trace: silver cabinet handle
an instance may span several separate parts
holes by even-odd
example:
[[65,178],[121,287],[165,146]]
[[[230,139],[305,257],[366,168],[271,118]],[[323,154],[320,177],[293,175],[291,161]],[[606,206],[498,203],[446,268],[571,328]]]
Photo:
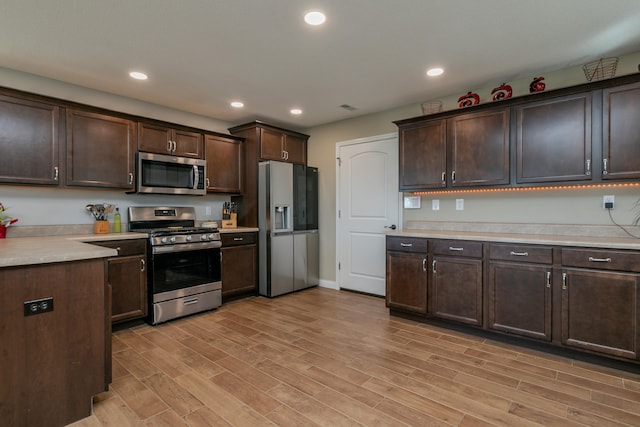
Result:
[[464,248],[462,247],[449,247],[449,251],[453,251],[460,252],[464,250]]
[[602,174],[604,175],[608,174],[608,159],[604,158],[606,159],[603,159],[603,169]]
[[456,173],[455,171],[456,170],[452,171],[451,175],[452,183],[455,183],[456,181]]
[[432,272],[435,273],[436,273],[436,260],[433,260],[432,263]]
[[191,298],[193,299],[185,300],[183,303],[184,306],[189,305],[196,304],[198,302],[198,298]]
[[286,160],[286,151],[282,150],[281,154],[281,158],[284,160]]
[[54,181],[58,181],[59,179],[59,168],[60,167],[56,166],[54,168],[54,178],[53,176]]
[[211,187],[210,182],[210,178],[206,178],[206,185],[208,188]]
[[128,184],[131,185],[132,185],[134,180],[134,176],[132,172],[128,173]]
[[119,255],[120,255],[121,247],[117,247],[115,248],[118,254]]
[[146,265],[146,261],[143,259],[141,259],[140,262],[141,266],[141,270],[140,271],[144,272],[145,270]]
[[567,273],[563,273],[562,276],[562,290],[566,290],[567,288]]
[[173,141],[169,140],[167,142],[167,151],[170,152],[172,151],[172,142]]
[[426,266],[427,260],[426,258],[423,258],[422,267],[424,272],[425,271],[426,273],[427,269]]
[[586,162],[586,175],[591,175],[591,161],[589,158]]
[[414,245],[411,243],[400,243],[400,246],[403,247],[411,247]]
[[511,250],[510,255],[515,256],[520,256],[527,257],[529,255],[528,252],[518,252],[512,251]]
[[234,239],[232,240],[237,241],[242,241],[245,239],[242,237],[234,237]]
[[551,287],[551,273],[549,270],[546,274],[546,287],[549,288]]
[[446,186],[446,172],[443,171],[441,175],[441,182],[442,186]]
[[598,258],[590,257],[588,258],[589,262],[605,262],[609,263],[612,262],[612,258],[608,257],[609,258]]

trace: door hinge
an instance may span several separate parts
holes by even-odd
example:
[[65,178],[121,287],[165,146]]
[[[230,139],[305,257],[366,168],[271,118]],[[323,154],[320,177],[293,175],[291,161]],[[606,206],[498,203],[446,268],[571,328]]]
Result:
[[338,270],[342,269],[341,268],[341,264],[339,261],[338,266]]
[[338,162],[338,166],[341,166],[341,159],[342,158],[338,157],[336,158]]
[[341,210],[338,210],[338,218],[341,218]]

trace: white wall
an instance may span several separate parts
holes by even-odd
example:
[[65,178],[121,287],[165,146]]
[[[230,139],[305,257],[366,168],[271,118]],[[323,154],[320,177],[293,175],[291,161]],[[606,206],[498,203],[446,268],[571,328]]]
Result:
[[[405,224],[408,220],[517,223],[611,225],[607,212],[601,208],[603,194],[612,194],[616,196],[616,208],[612,213],[616,221],[622,224],[630,224],[634,216],[633,207],[640,194],[640,189],[618,189],[596,189],[562,190],[520,193],[474,193],[439,195],[441,210],[436,212],[430,210],[432,196],[422,196],[422,208],[418,210],[403,210]],[[421,105],[417,104],[394,109],[379,113],[333,123],[308,129],[304,132],[311,136],[308,149],[308,163],[320,167],[320,278],[327,281],[335,281],[336,185],[336,144],[343,141],[396,132],[398,128],[391,122],[422,115]],[[581,66],[566,69],[544,74],[547,91],[587,82]],[[617,76],[639,72],[640,52],[620,57]],[[513,88],[514,96],[524,96],[528,94],[529,84],[535,75],[530,77],[509,83]],[[440,98],[445,110],[457,110],[457,99],[470,88],[462,88],[460,93]],[[490,91],[502,82],[496,82],[491,87],[473,88],[481,97],[481,103],[490,102]],[[455,211],[455,198],[465,198],[465,211]]]

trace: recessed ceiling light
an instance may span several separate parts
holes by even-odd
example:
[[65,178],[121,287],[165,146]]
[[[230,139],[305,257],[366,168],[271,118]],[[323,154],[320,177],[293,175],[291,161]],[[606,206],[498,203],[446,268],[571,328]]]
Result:
[[442,75],[444,71],[442,68],[432,68],[427,71],[427,75],[432,77]]
[[230,103],[231,106],[235,108],[240,108],[244,107],[244,103],[239,101],[234,101]]
[[290,110],[290,113],[294,115],[300,115],[302,114],[302,110],[297,108],[294,108]]
[[145,73],[134,71],[129,73],[130,77],[131,77],[138,80],[144,80],[148,79],[148,77]]
[[319,25],[323,24],[326,20],[326,16],[321,12],[317,11],[312,11],[305,14],[304,19],[307,24],[316,26]]

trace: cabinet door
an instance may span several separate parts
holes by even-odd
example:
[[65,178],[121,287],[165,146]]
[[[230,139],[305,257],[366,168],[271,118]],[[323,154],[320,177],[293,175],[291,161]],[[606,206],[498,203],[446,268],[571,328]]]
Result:
[[238,246],[226,247],[221,248],[222,258],[221,270],[222,280],[222,298],[238,294],[247,293],[255,293],[257,286],[257,279],[256,275],[257,267],[257,249],[255,244]]
[[435,256],[432,262],[433,310],[433,316],[479,326],[482,326],[482,260],[475,259]]
[[297,136],[285,134],[285,153],[286,161],[293,163],[300,164],[306,164],[307,156],[306,154],[307,142],[306,138],[297,137]]
[[172,154],[179,156],[198,158],[203,159],[203,136],[201,133],[175,129],[173,133],[174,148]]
[[640,179],[640,119],[640,83],[603,90],[603,173],[602,178],[606,180],[615,179]]
[[516,108],[517,122],[517,183],[584,180],[591,180],[591,92],[548,100],[524,105]]
[[283,144],[284,135],[280,132],[274,131],[268,129],[260,128],[260,159],[267,160],[277,160],[284,161]]
[[242,146],[240,141],[206,134],[205,141],[205,150],[207,166],[207,192],[241,193],[242,187],[241,174],[242,170],[241,167],[242,161],[241,150]]
[[418,253],[388,251],[386,258],[386,306],[395,309],[423,314],[427,314],[427,274],[426,269],[427,255]]
[[169,154],[173,151],[172,138],[172,132],[170,128],[149,123],[139,122],[137,126],[138,134],[138,149],[139,151],[163,154]]
[[399,151],[400,191],[412,191],[424,189],[445,187],[447,182],[446,163],[446,120],[437,120],[422,124],[418,127],[409,128],[400,130]]
[[112,288],[112,323],[144,317],[147,315],[147,293],[145,265],[145,256],[124,256],[122,257],[112,258],[108,260],[108,280]]
[[102,114],[93,113],[77,110],[67,110],[66,175],[66,184],[70,186],[82,186],[113,188],[133,190],[134,184],[135,128],[135,123],[129,120]]
[[527,265],[503,262],[491,262],[490,267],[489,282],[489,328],[514,334],[551,341],[551,266]]
[[0,154],[0,182],[13,183],[59,185],[59,108],[53,105],[4,96],[0,96]]
[[570,268],[563,270],[562,297],[562,344],[631,359],[638,359],[640,335],[639,327],[640,323],[640,275],[633,273],[622,273]]
[[447,140],[451,161],[450,173],[451,187],[482,186],[508,184],[510,180],[509,165],[509,109],[500,109],[462,115],[449,119],[448,126]]

